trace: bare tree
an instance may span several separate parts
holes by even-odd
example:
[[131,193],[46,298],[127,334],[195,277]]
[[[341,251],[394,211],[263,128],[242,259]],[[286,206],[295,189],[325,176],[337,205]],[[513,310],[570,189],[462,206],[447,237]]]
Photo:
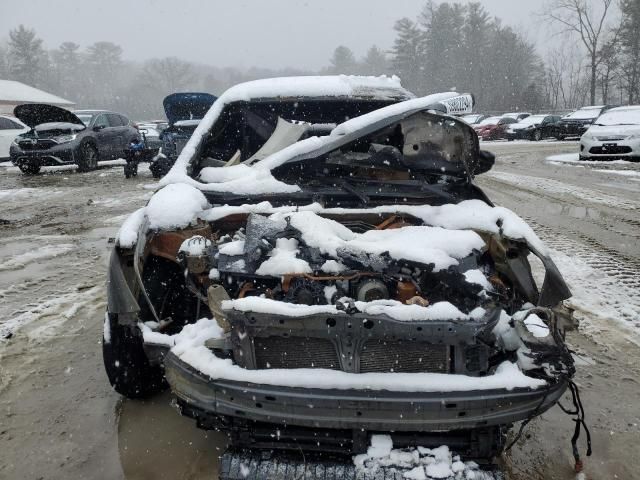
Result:
[[[590,98],[591,104],[595,104],[597,83],[598,67],[602,61],[601,46],[607,31],[607,18],[614,0],[550,0],[545,6],[544,17],[560,25],[564,31],[577,34],[588,53],[590,74]],[[599,8],[594,8],[593,3],[599,4]]]
[[194,83],[195,77],[192,65],[175,57],[168,57],[160,59],[152,59],[145,63],[143,77],[147,84],[156,88],[162,92],[175,92],[185,88]]

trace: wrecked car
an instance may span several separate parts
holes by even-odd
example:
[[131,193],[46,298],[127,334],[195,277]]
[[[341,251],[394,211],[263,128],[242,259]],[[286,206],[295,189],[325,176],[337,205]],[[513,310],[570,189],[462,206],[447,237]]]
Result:
[[59,107],[45,104],[25,104],[15,107],[14,115],[24,123],[29,126],[30,130],[18,136],[10,146],[10,159],[24,174],[37,174],[43,166],[54,166],[76,164],[79,171],[84,172],[96,169],[99,161],[121,158],[131,143],[139,140],[139,133],[131,124],[128,118],[121,114],[99,110],[83,110],[72,112]]
[[159,154],[150,162],[150,170],[155,178],[160,178],[166,174],[174,164],[176,159],[203,117],[217,98],[213,95],[206,93],[181,92],[171,94],[164,98],[163,105],[168,124],[159,135],[161,145]]
[[[393,78],[315,77],[257,81],[232,88],[216,101],[147,206],[133,213],[121,228],[111,257],[103,348],[106,371],[115,390],[129,397],[143,397],[170,386],[182,414],[194,418],[200,428],[227,431],[232,447],[362,454],[374,433],[388,433],[396,446],[450,446],[468,458],[489,459],[502,451],[509,426],[542,414],[562,397],[574,373],[573,360],[564,341],[565,331],[573,326],[572,312],[562,304],[571,294],[541,241],[524,221],[509,210],[494,205],[472,179],[493,167],[494,156],[480,150],[477,133],[456,115],[471,112],[473,97],[448,92],[415,99]],[[542,267],[535,278],[530,262],[533,257]]]

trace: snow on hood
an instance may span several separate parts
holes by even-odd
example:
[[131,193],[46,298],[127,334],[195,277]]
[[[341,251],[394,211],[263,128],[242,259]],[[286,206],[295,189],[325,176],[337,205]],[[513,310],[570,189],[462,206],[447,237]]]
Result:
[[586,135],[591,135],[607,137],[625,137],[635,135],[640,135],[640,125],[614,125],[610,126],[600,125],[591,125],[585,134]]
[[194,155],[203,137],[211,128],[227,105],[238,101],[249,101],[253,99],[310,97],[311,98],[346,97],[385,100],[400,100],[409,99],[414,96],[401,86],[400,79],[396,76],[389,77],[385,75],[377,77],[369,76],[341,76],[317,76],[285,77],[257,80],[236,85],[228,89],[216,100],[192,135],[189,141],[184,147],[170,172],[162,179],[161,184],[165,185],[179,181],[185,181],[187,165]]
[[203,212],[210,206],[204,195],[198,190],[186,184],[173,184],[165,187],[154,194],[149,201],[145,209],[145,214],[149,224],[149,228],[153,230],[166,230],[186,227],[201,217]]
[[80,131],[86,128],[84,125],[79,125],[75,123],[61,122],[51,122],[47,123],[43,123],[35,126],[35,130],[38,132],[43,132],[57,130],[63,130]]
[[73,113],[68,110],[55,106],[44,104],[25,104],[14,107],[14,115],[25,124],[32,128],[42,124],[61,122],[74,124],[85,128],[84,123]]

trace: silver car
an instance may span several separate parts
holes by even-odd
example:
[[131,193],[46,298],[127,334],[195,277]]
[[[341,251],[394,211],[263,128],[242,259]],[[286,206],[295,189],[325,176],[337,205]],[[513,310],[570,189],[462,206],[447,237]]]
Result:
[[582,136],[580,140],[580,160],[601,160],[624,159],[635,161],[640,161],[640,105],[613,108],[602,114]]

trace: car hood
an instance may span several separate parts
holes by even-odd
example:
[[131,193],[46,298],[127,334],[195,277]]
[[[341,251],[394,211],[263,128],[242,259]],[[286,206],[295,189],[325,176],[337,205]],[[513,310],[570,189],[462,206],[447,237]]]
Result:
[[640,135],[640,125],[616,125],[606,126],[592,125],[588,130],[589,134],[600,136],[617,136],[624,137],[632,135]]
[[508,127],[508,128],[512,130],[521,130],[525,129],[539,125],[540,124],[525,124],[527,125],[521,124],[513,124]]
[[15,107],[14,112],[15,117],[22,121],[23,123],[32,128],[42,124],[51,123],[62,123],[78,125],[84,129],[85,125],[74,113],[62,108],[45,104],[24,104]]
[[167,96],[163,101],[163,105],[166,116],[170,124],[174,124],[178,121],[185,120],[199,119],[203,118],[206,113],[214,102],[217,97],[207,93],[201,93],[187,92],[185,93],[175,93]]

